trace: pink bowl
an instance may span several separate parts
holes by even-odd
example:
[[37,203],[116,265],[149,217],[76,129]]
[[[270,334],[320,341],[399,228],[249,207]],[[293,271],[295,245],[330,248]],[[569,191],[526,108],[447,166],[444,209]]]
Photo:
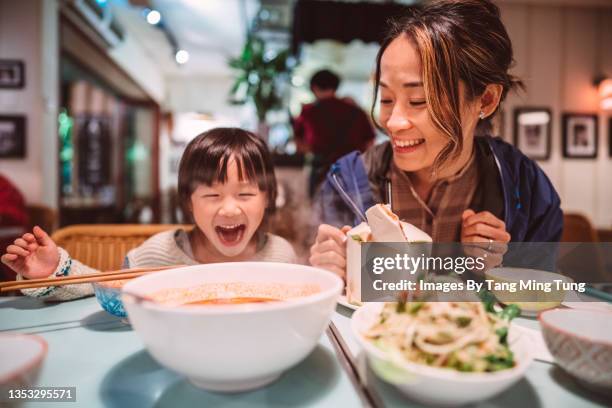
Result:
[[557,364],[587,387],[599,392],[612,393],[612,313],[594,311],[567,309],[555,309],[542,312],[538,315],[545,341],[549,350],[556,360]]
[[41,337],[36,335],[16,334],[0,334],[0,385],[7,389],[14,388],[25,388],[35,386],[37,381],[39,372],[48,350],[47,342]]

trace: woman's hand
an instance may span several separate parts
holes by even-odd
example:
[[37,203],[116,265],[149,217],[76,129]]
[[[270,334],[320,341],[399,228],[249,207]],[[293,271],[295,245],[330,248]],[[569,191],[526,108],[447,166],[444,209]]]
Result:
[[510,234],[506,231],[504,222],[487,211],[476,213],[473,210],[469,209],[463,212],[462,217],[461,243],[486,242],[495,242],[508,243],[511,238]]
[[56,270],[60,258],[57,246],[54,242],[42,228],[35,226],[32,233],[26,233],[21,238],[17,238],[12,245],[8,246],[5,253],[0,259],[5,264],[17,273],[28,279],[44,278],[48,277]]
[[346,270],[346,233],[352,228],[349,226],[345,226],[339,229],[327,224],[321,224],[318,229],[315,242],[310,249],[310,256],[309,261],[313,266],[329,270],[333,272],[343,279],[345,278]]
[[465,253],[470,256],[484,258],[485,269],[489,269],[501,265],[504,256],[507,251],[507,244],[511,238],[510,234],[506,231],[504,222],[487,211],[476,213],[473,210],[469,209],[463,212],[462,217],[461,241],[464,246]]

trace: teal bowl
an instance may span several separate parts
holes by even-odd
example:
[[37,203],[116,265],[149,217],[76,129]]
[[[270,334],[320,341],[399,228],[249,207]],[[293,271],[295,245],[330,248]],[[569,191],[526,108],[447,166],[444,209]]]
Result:
[[93,283],[94,292],[98,302],[104,310],[112,315],[123,318],[127,317],[127,314],[124,308],[121,298],[122,285],[118,286],[111,285],[114,283],[119,281],[107,282]]

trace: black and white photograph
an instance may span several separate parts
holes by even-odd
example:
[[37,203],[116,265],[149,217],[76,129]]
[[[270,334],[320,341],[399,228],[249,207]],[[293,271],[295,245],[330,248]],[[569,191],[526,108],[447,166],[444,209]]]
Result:
[[25,70],[23,61],[17,60],[10,60],[0,59],[0,89],[5,88],[15,88],[13,89],[22,88],[25,86]]
[[533,108],[525,107],[515,109],[514,114],[514,145],[530,158],[537,160],[547,160],[550,156],[551,134],[551,127],[552,115],[550,109],[546,108]]
[[0,158],[25,158],[26,147],[25,132],[25,116],[10,116],[0,115]]
[[591,114],[577,114],[567,113],[563,115],[563,156],[567,158],[595,158],[597,155],[598,144],[597,129],[598,120],[597,115]]

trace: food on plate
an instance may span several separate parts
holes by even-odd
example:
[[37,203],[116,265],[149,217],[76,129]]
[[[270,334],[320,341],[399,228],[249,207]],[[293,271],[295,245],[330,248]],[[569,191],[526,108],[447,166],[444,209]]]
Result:
[[482,302],[401,302],[385,304],[380,313],[379,320],[362,335],[377,347],[394,358],[401,359],[420,364],[466,372],[492,372],[508,369],[515,366],[514,356],[508,345],[507,339],[510,319],[518,314],[516,306],[498,313],[487,311]]
[[389,205],[377,204],[366,210],[366,216],[368,223],[362,223],[347,232],[347,272],[346,277],[347,285],[346,289],[348,302],[357,305],[361,305],[361,244],[367,242],[406,242],[413,243],[432,242],[431,237],[427,234],[413,225],[400,220],[398,216],[392,212]]
[[219,298],[200,300],[194,301],[183,304],[183,306],[196,305],[229,305],[233,304],[256,303],[260,303],[277,302],[281,299],[268,298],[256,297],[227,297],[225,298]]
[[375,241],[382,242],[408,242],[408,239],[404,231],[399,217],[393,213],[388,205],[376,204],[368,209],[366,212],[366,217],[371,230],[372,235]]
[[319,286],[315,284],[264,283],[260,282],[229,282],[225,283],[208,283],[192,287],[163,289],[153,293],[148,297],[153,301],[170,306],[222,305],[232,305],[254,303],[272,303],[311,295],[320,292]]

